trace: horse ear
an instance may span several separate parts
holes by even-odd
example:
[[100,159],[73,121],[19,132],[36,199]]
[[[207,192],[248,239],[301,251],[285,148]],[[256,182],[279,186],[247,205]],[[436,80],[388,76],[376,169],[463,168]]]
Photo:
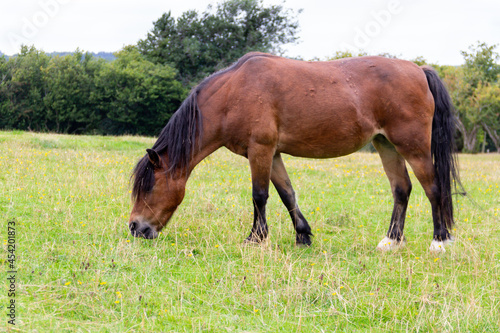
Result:
[[159,155],[155,150],[151,149],[146,149],[148,156],[148,158],[155,168],[160,168],[161,166],[161,159]]

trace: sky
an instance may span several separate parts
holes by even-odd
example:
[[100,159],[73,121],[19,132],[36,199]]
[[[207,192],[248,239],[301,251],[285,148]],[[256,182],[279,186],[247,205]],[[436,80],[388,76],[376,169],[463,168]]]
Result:
[[[295,11],[304,10],[298,16],[300,29],[298,45],[284,45],[286,56],[303,58],[307,60],[315,58],[324,59],[338,51],[365,52],[370,54],[389,53],[405,59],[413,59],[421,55],[430,62],[442,65],[459,65],[463,63],[461,52],[479,41],[492,45],[500,43],[500,0],[343,0],[286,0],[263,0],[264,5],[282,5]],[[126,45],[135,44],[151,30],[154,22],[165,12],[171,11],[174,17],[178,17],[185,11],[192,9],[202,12],[210,5],[222,1],[182,0],[119,0],[3,0],[0,6],[0,51],[8,55],[18,53],[21,44],[32,45],[46,52],[74,51],[78,48],[84,51],[97,52],[101,51],[116,52]]]

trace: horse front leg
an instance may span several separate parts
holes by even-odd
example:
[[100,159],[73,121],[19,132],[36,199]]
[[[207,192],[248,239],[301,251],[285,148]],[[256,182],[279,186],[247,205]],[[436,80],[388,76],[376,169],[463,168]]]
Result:
[[266,205],[269,194],[269,185],[274,152],[274,148],[266,145],[256,145],[248,148],[248,157],[250,165],[252,178],[252,194],[254,210],[254,215],[253,226],[250,234],[244,242],[254,242],[259,243],[268,237],[268,228],[266,220]]

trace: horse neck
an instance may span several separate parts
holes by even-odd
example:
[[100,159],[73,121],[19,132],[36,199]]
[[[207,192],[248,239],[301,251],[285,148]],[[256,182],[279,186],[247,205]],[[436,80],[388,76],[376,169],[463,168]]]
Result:
[[207,140],[203,140],[200,143],[199,149],[194,153],[189,164],[188,172],[187,177],[191,174],[192,170],[203,160],[215,151],[222,146],[222,145],[217,142],[213,141],[214,142],[207,142]]
[[188,171],[188,177],[194,168],[204,159],[222,146],[223,146],[222,131],[221,127],[225,116],[223,111],[226,107],[224,98],[220,98],[220,89],[230,76],[226,75],[221,75],[214,78],[205,85],[203,87],[197,95],[197,104],[201,114],[202,124],[201,134],[197,139],[196,148],[190,160]]
[[[210,131],[207,131],[202,134],[201,138],[198,138],[199,142],[196,143],[194,152],[191,156],[187,165],[186,168],[180,169],[175,169],[171,170],[173,178],[178,179],[183,178],[187,182],[188,178],[195,167],[203,160],[215,151],[222,146],[222,141],[213,135],[213,126],[210,126]],[[169,170],[169,162],[168,153],[162,154],[162,159],[165,166],[165,170]]]
[[221,127],[224,121],[224,113],[223,111],[225,107],[224,102],[219,98],[217,98],[218,90],[212,85],[203,89],[198,96],[198,106],[203,120],[202,125],[201,134],[197,139],[196,149],[194,151],[189,164],[189,173],[204,159],[222,146],[223,146],[222,134],[222,129]]

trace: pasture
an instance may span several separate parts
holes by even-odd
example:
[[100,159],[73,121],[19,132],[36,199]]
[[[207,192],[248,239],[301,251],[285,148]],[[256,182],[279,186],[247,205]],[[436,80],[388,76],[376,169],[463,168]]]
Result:
[[[284,155],[284,159],[302,210],[314,232],[313,245],[308,248],[294,246],[295,234],[288,214],[272,186],[267,208],[270,237],[263,245],[242,246],[251,229],[253,213],[249,167],[246,160],[221,149],[200,164],[190,178],[183,203],[161,235],[155,240],[136,239],[130,235],[127,224],[131,207],[129,177],[136,162],[154,142],[153,138],[52,135],[23,132],[0,132],[0,232],[2,239],[2,271],[7,271],[7,222],[16,221],[16,326],[8,325],[5,313],[0,328],[9,330],[48,332],[249,332],[414,331],[424,332],[463,331],[498,332],[500,322],[500,155],[459,155],[462,181],[471,198],[456,197],[455,243],[439,255],[428,252],[433,232],[430,205],[419,183],[411,173],[413,189],[408,208],[405,232],[408,246],[395,252],[381,253],[374,249],[387,232],[393,203],[389,184],[377,154],[358,153],[338,159],[322,160],[299,159]],[[6,282],[0,296],[2,306],[9,302]]]

